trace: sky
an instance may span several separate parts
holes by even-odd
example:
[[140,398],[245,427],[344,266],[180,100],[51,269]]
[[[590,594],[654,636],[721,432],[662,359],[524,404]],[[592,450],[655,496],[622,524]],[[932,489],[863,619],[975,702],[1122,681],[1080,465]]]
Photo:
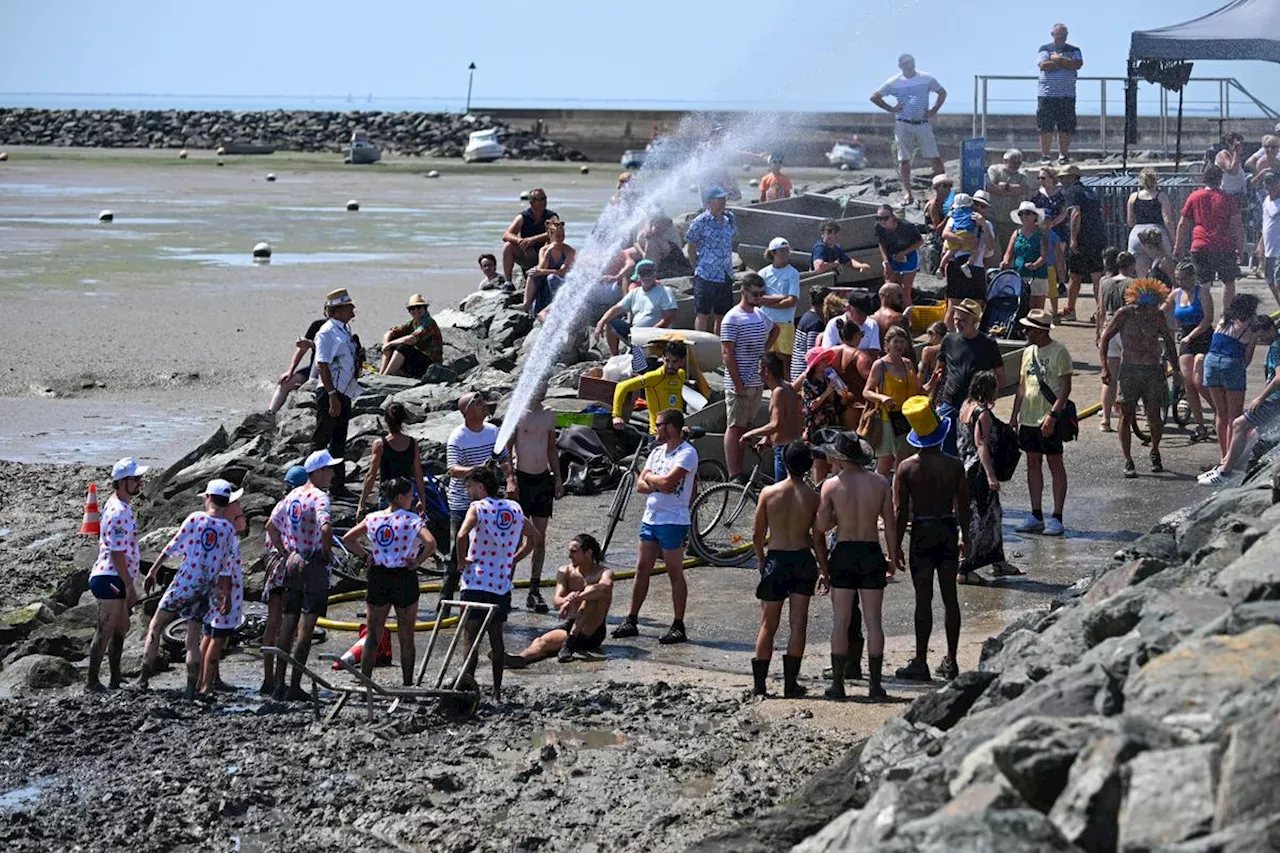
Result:
[[[998,4],[930,0],[845,3],[810,0],[646,0],[642,2],[385,0],[363,3],[323,0],[222,0],[214,4],[173,0],[51,0],[35,3],[7,0],[0,29],[0,94],[0,106],[23,104],[61,106],[67,101],[41,95],[18,97],[13,93],[91,93],[167,95],[153,100],[156,107],[198,106],[195,95],[243,96],[247,105],[267,96],[290,96],[290,106],[307,106],[306,98],[355,96],[356,106],[372,93],[379,107],[461,108],[466,95],[469,63],[475,62],[474,106],[564,105],[684,108],[783,108],[855,111],[869,110],[868,94],[895,72],[898,53],[909,52],[950,91],[944,112],[972,112],[975,74],[1034,75],[1036,52],[1060,13],[1086,60],[1082,74],[1122,76],[1131,30],[1161,27],[1209,13],[1224,0],[1167,0],[1153,5],[1096,0],[1056,4],[999,4],[1012,12],[977,13]],[[1280,76],[1272,63],[1197,62],[1196,76],[1235,77],[1263,101],[1280,110]],[[1035,104],[1033,83],[991,82],[990,112],[1030,112]],[[1218,108],[1216,84],[1188,89],[1187,114]],[[1080,84],[1081,111],[1096,112],[1097,84]],[[1113,84],[1108,113],[1122,113],[1121,94]],[[137,106],[109,98],[93,100],[92,106]],[[1155,104],[1154,86],[1143,85],[1143,104]],[[962,45],[951,35],[967,34]]]

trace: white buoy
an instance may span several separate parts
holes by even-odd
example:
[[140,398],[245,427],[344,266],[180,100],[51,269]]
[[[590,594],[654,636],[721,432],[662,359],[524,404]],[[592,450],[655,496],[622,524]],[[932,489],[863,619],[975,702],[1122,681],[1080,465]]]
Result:
[[270,259],[272,255],[272,248],[269,243],[264,241],[258,243],[253,247],[252,254],[255,261],[266,261]]
[[430,170],[425,176],[432,179],[440,177],[440,172],[436,170]]
[[527,201],[529,198],[530,193],[527,190],[520,193],[520,200]]
[[219,156],[222,156],[226,154],[226,150],[224,146],[220,146],[216,149],[215,154]]
[[274,173],[268,173],[264,179],[268,182],[273,182],[277,179]]
[[758,179],[752,178],[749,182],[749,186],[753,187],[757,187],[759,183]]
[[0,152],[0,162],[7,161],[9,156],[7,152]]
[[179,159],[188,159],[188,151],[185,149],[181,149],[178,154]]
[[580,167],[580,173],[586,175],[584,174],[589,174],[590,168],[584,165]]
[[847,163],[841,163],[839,167],[840,171],[849,171],[851,166]]
[[359,205],[358,200],[352,199],[347,201],[346,206],[346,211],[359,211]]
[[114,213],[110,210],[104,210],[99,213],[98,220],[103,223],[111,223],[114,219]]

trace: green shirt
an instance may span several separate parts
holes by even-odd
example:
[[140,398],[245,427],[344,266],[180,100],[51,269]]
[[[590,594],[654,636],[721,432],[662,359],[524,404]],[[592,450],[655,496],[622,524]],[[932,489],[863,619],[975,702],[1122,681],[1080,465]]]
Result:
[[1069,352],[1062,342],[1051,341],[1043,347],[1029,345],[1025,348],[1021,368],[1021,373],[1025,386],[1023,402],[1019,414],[1019,425],[1037,427],[1052,407],[1042,395],[1040,383],[1037,379],[1038,373],[1053,394],[1057,396],[1063,376],[1073,375],[1073,364]]
[[439,363],[443,361],[443,344],[442,335],[438,325],[430,315],[425,315],[423,325],[419,326],[412,320],[392,328],[390,332],[392,341],[406,336],[410,338],[409,345],[423,354],[430,363]]

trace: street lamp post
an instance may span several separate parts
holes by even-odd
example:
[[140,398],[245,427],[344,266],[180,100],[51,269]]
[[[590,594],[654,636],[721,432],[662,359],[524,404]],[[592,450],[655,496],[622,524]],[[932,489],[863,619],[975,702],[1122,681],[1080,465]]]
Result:
[[467,94],[465,114],[469,114],[470,110],[471,97],[472,93],[472,86],[474,78],[474,73],[476,69],[475,63],[471,62],[468,67],[469,73],[468,92]]

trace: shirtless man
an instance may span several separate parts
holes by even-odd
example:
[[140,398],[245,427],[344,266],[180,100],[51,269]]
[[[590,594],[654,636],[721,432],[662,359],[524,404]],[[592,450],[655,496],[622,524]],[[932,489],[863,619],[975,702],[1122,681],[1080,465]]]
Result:
[[[832,684],[825,692],[825,697],[843,702],[845,695],[843,672],[848,651],[848,632],[855,595],[860,598],[866,626],[869,670],[869,698],[878,701],[888,697],[881,683],[884,643],[881,615],[887,571],[891,572],[899,563],[896,538],[887,536],[888,562],[880,545],[876,519],[882,519],[886,530],[892,529],[892,489],[884,477],[865,470],[874,460],[873,452],[854,432],[842,432],[824,450],[836,473],[822,484],[814,541],[819,566],[818,593],[833,595],[833,624],[831,642]],[[836,545],[828,557],[825,539],[826,532],[836,530]]]
[[564,491],[556,442],[555,413],[543,407],[546,389],[545,383],[539,387],[526,413],[520,418],[516,432],[508,446],[514,457],[515,476],[517,485],[517,500],[531,524],[537,529],[539,536],[531,553],[530,582],[526,608],[542,615],[549,609],[539,590],[545,558],[545,539],[548,524],[553,512],[554,500],[562,498]]
[[895,474],[893,495],[896,519],[895,539],[900,557],[909,519],[912,531],[908,563],[915,592],[915,613],[916,655],[910,663],[896,672],[897,678],[930,681],[927,663],[928,642],[933,626],[932,593],[935,572],[943,603],[947,654],[937,668],[937,676],[949,680],[959,675],[956,659],[961,623],[956,584],[959,561],[961,531],[969,531],[969,500],[964,468],[959,460],[942,452],[941,446],[953,423],[948,419],[939,419],[925,396],[908,398],[901,409],[913,427],[906,440],[920,451],[900,463]]
[[[813,454],[803,441],[793,440],[782,447],[786,476],[761,491],[756,507],[753,541],[761,578],[756,591],[762,610],[761,623],[752,664],[755,695],[764,696],[775,636],[778,629],[784,600],[790,604],[790,632],[783,660],[784,698],[800,698],[808,692],[797,682],[807,638],[808,607],[817,581],[817,569],[810,542],[823,538],[813,532],[820,497],[803,479],[813,465]],[[766,539],[770,545],[766,555]]]
[[[904,317],[905,303],[905,295],[902,285],[890,282],[882,285],[878,293],[880,307],[871,316],[879,328],[882,350],[886,334],[891,326],[901,326],[911,338],[910,328]],[[910,356],[914,359],[914,352]]]
[[507,669],[521,669],[534,662],[556,655],[561,663],[572,661],[575,653],[599,650],[605,637],[605,624],[613,593],[613,572],[600,562],[603,556],[600,544],[592,535],[583,533],[573,538],[568,547],[569,564],[560,568],[557,575],[557,585],[553,600],[563,623],[537,638],[524,650],[517,655],[507,655],[505,663]]
[[790,443],[803,438],[803,407],[799,396],[787,379],[786,373],[787,367],[780,353],[772,352],[762,355],[759,362],[761,375],[765,386],[770,390],[769,410],[770,414],[769,422],[742,435],[740,442],[743,446],[751,439],[760,438],[764,444],[772,444],[774,460],[774,482],[781,483],[787,479],[788,473],[784,460],[784,451]]
[[[1163,427],[1163,408],[1166,402],[1166,382],[1165,369],[1161,361],[1162,345],[1173,358],[1176,346],[1161,307],[1167,297],[1168,289],[1154,279],[1142,279],[1128,286],[1125,296],[1126,304],[1115,313],[1098,341],[1102,380],[1104,385],[1118,378],[1119,388],[1118,400],[1122,411],[1119,439],[1125,461],[1123,472],[1124,478],[1135,478],[1137,474],[1131,453],[1131,432],[1136,423],[1136,408],[1139,401],[1143,404],[1150,432],[1151,446],[1150,457],[1152,474],[1164,471],[1159,450]],[[1116,334],[1120,336],[1122,347],[1118,377],[1113,377],[1107,364],[1106,355],[1109,343]]]

